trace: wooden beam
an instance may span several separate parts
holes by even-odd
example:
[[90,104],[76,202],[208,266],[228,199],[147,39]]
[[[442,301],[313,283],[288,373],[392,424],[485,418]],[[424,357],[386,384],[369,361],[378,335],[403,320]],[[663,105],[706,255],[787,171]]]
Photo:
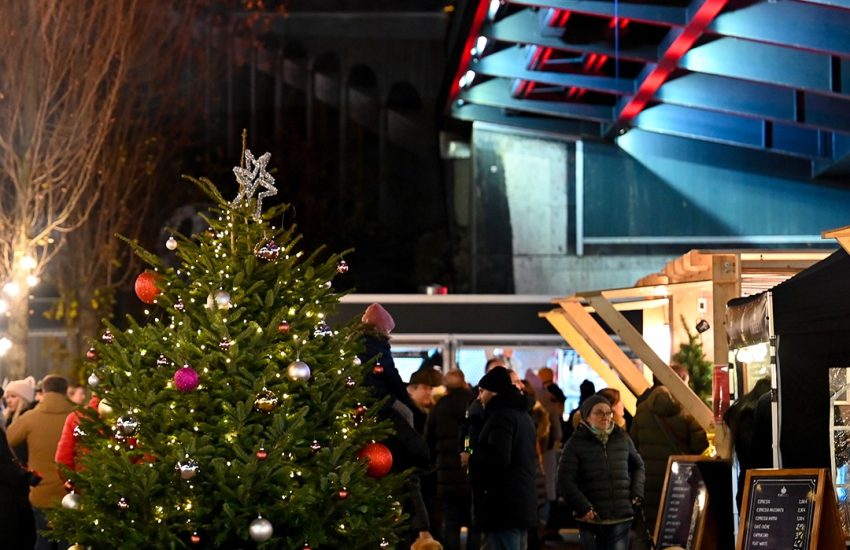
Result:
[[706,432],[714,432],[713,413],[679,376],[665,363],[658,356],[645,341],[642,336],[628,321],[624,316],[617,311],[609,301],[602,296],[588,298],[599,315],[642,360],[652,371],[658,380],[666,386],[685,409],[689,411]]
[[825,239],[830,238],[835,238],[844,250],[850,254],[850,226],[845,226],[843,227],[822,232],[821,236]]
[[585,311],[582,305],[577,300],[565,300],[560,304],[565,316],[579,332],[608,363],[612,367],[619,373],[623,381],[632,391],[635,395],[639,395],[649,388],[649,384],[641,372],[591,315]]
[[633,416],[636,412],[636,397],[580,333],[569,321],[562,309],[558,308],[540,314],[540,316],[546,318],[565,340],[604,381],[610,387],[618,390],[626,410]]
[[713,336],[713,360],[715,364],[728,364],[728,343],[726,335],[726,306],[729,300],[741,296],[741,262],[736,260],[732,264],[728,263],[738,259],[735,255],[717,255],[713,257],[712,313],[711,328]]

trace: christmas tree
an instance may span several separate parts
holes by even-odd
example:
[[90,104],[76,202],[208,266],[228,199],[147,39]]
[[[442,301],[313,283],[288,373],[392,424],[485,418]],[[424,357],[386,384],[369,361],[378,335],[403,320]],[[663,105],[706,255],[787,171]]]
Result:
[[371,364],[356,359],[362,328],[354,324],[332,329],[325,322],[339,299],[331,280],[349,269],[339,254],[320,259],[321,250],[309,255],[298,249],[299,238],[294,227],[276,228],[271,222],[283,216],[285,204],[262,211],[262,200],[277,191],[267,170],[268,153],[256,159],[245,150],[245,165],[234,169],[241,188],[235,200],[228,202],[208,179],[194,180],[217,205],[211,212],[206,233],[188,236],[175,234],[166,244],[176,258],[163,260],[133,244],[135,251],[152,267],[136,280],[136,295],[151,306],[142,325],[129,316],[123,330],[109,323],[88,354],[93,390],[101,399],[98,409],[85,408],[75,433],[77,471],[66,471],[69,493],[50,517],[57,538],[93,548],[385,548],[395,543],[402,512],[395,495],[402,482],[399,475],[386,475],[392,457],[379,442],[390,429],[376,418],[376,409],[362,381]]
[[671,357],[673,361],[687,368],[690,376],[689,385],[693,390],[707,405],[711,405],[713,378],[713,364],[706,359],[700,335],[692,331],[683,317],[680,318],[688,336],[688,342],[680,344],[680,350]]

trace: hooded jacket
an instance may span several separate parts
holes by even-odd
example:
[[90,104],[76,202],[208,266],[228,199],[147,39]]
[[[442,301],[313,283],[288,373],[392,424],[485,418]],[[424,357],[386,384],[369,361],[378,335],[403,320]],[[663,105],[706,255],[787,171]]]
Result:
[[485,407],[485,420],[478,438],[478,444],[470,458],[470,472],[473,491],[473,523],[484,532],[533,527],[537,526],[537,501],[535,479],[537,465],[536,434],[533,422],[527,411],[527,399],[512,385],[509,390],[493,396]]
[[649,525],[654,525],[660,499],[669,456],[674,455],[700,454],[708,445],[705,432],[691,415],[682,409],[681,405],[673,397],[667,388],[657,387],[651,392],[648,398],[639,405],[631,428],[630,435],[646,465],[646,498],[644,502],[644,509]]
[[592,507],[602,520],[626,519],[633,516],[632,499],[644,497],[644,485],[645,479],[644,464],[628,434],[618,426],[614,427],[605,444],[582,422],[563,448],[558,479],[560,493],[577,516],[582,516]]

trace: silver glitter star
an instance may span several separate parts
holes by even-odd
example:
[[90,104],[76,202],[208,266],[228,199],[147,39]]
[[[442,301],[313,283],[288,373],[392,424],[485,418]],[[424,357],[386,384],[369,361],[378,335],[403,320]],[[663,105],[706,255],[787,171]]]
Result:
[[265,170],[271,155],[267,152],[255,160],[251,151],[246,149],[245,154],[245,168],[235,166],[233,170],[240,187],[239,193],[231,203],[234,207],[243,201],[249,201],[260,186],[266,189],[257,194],[257,200],[253,218],[257,221],[261,220],[262,200],[267,197],[276,195],[278,191],[274,184],[274,178]]

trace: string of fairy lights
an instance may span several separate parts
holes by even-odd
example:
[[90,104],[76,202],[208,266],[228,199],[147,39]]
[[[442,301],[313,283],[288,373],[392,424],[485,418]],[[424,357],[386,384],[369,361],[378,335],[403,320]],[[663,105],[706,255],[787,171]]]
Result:
[[[27,292],[38,285],[40,281],[39,277],[35,273],[38,263],[34,257],[28,254],[19,251],[14,254],[15,260],[12,271],[16,276],[3,284],[0,296],[0,314],[5,318],[11,317],[10,301],[18,299],[22,292]],[[0,334],[0,356],[6,355],[13,346],[13,342],[6,334]],[[23,288],[20,282],[24,282],[27,288]]]

